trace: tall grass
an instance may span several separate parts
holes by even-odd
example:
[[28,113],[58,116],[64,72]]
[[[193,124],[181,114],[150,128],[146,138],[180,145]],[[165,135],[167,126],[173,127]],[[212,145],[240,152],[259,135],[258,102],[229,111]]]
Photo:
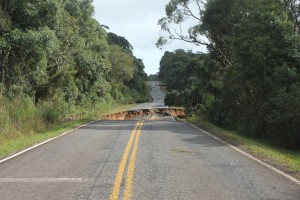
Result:
[[118,108],[113,100],[109,99],[101,99],[96,103],[89,100],[85,100],[79,105],[70,104],[66,103],[60,95],[54,96],[48,101],[43,101],[37,104],[28,96],[18,97],[10,100],[0,95],[0,146],[7,145],[8,142],[12,142],[17,139],[29,137],[38,133],[44,133],[48,130],[54,129],[57,127],[61,127],[70,124],[74,121],[83,122],[95,119],[98,119],[103,115],[112,110],[112,108]]
[[0,142],[5,139],[9,138],[10,139],[15,137],[25,132],[30,135],[32,132],[40,130],[44,128],[44,122],[40,119],[39,115],[39,111],[32,101],[29,97],[23,97],[25,98],[18,97],[12,100],[9,100],[3,97],[0,97]]

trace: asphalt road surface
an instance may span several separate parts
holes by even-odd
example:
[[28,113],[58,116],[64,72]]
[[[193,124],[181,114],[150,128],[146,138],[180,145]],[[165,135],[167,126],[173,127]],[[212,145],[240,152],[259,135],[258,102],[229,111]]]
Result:
[[[61,137],[0,164],[0,200],[18,200],[53,199],[61,200],[76,199],[84,199],[107,200],[111,199],[162,200],[213,200],[220,199],[224,200],[279,199],[285,200],[289,199],[300,200],[300,185],[265,167],[239,153],[228,146],[197,129],[183,122],[176,122],[169,118],[164,118],[157,120],[133,121],[97,121]],[[150,106],[163,106],[160,89],[155,81],[153,87],[154,102]]]
[[168,106],[165,106],[164,102],[165,94],[160,90],[160,86],[159,82],[155,81],[151,81],[153,82],[150,82],[150,87],[152,88],[151,93],[152,99],[153,97],[153,102],[145,103],[138,105],[135,107],[130,110],[133,110],[145,109],[152,108],[165,108]]

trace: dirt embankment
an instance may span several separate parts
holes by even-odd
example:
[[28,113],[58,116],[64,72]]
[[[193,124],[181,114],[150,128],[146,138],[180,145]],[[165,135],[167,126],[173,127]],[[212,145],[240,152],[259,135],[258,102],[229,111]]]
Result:
[[120,112],[104,116],[103,119],[106,120],[133,120],[138,119],[142,117],[148,117],[160,115],[161,116],[167,116],[180,117],[184,117],[186,114],[186,112],[184,108],[155,108],[153,109],[149,109],[135,110]]

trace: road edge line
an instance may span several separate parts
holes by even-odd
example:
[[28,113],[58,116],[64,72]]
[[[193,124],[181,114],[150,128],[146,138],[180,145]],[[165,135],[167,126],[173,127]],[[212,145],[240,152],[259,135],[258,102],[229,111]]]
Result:
[[41,146],[54,140],[64,136],[81,128],[95,122],[100,121],[98,120],[94,120],[96,121],[89,122],[80,126],[77,127],[69,131],[65,132],[64,132],[61,134],[52,138],[50,138],[37,144],[36,144],[25,149],[11,155],[0,160],[0,164],[1,164],[9,160],[14,158],[27,152]]
[[210,133],[195,125],[191,123],[187,122],[184,122],[195,128],[203,132],[209,136],[223,143],[224,144],[228,145],[230,147],[234,150],[255,161],[263,166],[264,166],[281,175],[293,182],[299,185],[300,185],[300,181],[297,179],[276,168],[255,157],[244,151],[232,145],[216,136]]

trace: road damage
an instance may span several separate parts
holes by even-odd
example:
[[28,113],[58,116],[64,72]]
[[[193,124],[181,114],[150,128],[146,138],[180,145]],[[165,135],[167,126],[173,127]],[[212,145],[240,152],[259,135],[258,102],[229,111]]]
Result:
[[180,118],[185,116],[186,114],[186,110],[183,108],[149,108],[151,109],[147,109],[133,110],[120,112],[107,115],[103,116],[103,120],[140,120],[141,118],[151,120],[155,120],[161,117],[165,116],[178,117]]

